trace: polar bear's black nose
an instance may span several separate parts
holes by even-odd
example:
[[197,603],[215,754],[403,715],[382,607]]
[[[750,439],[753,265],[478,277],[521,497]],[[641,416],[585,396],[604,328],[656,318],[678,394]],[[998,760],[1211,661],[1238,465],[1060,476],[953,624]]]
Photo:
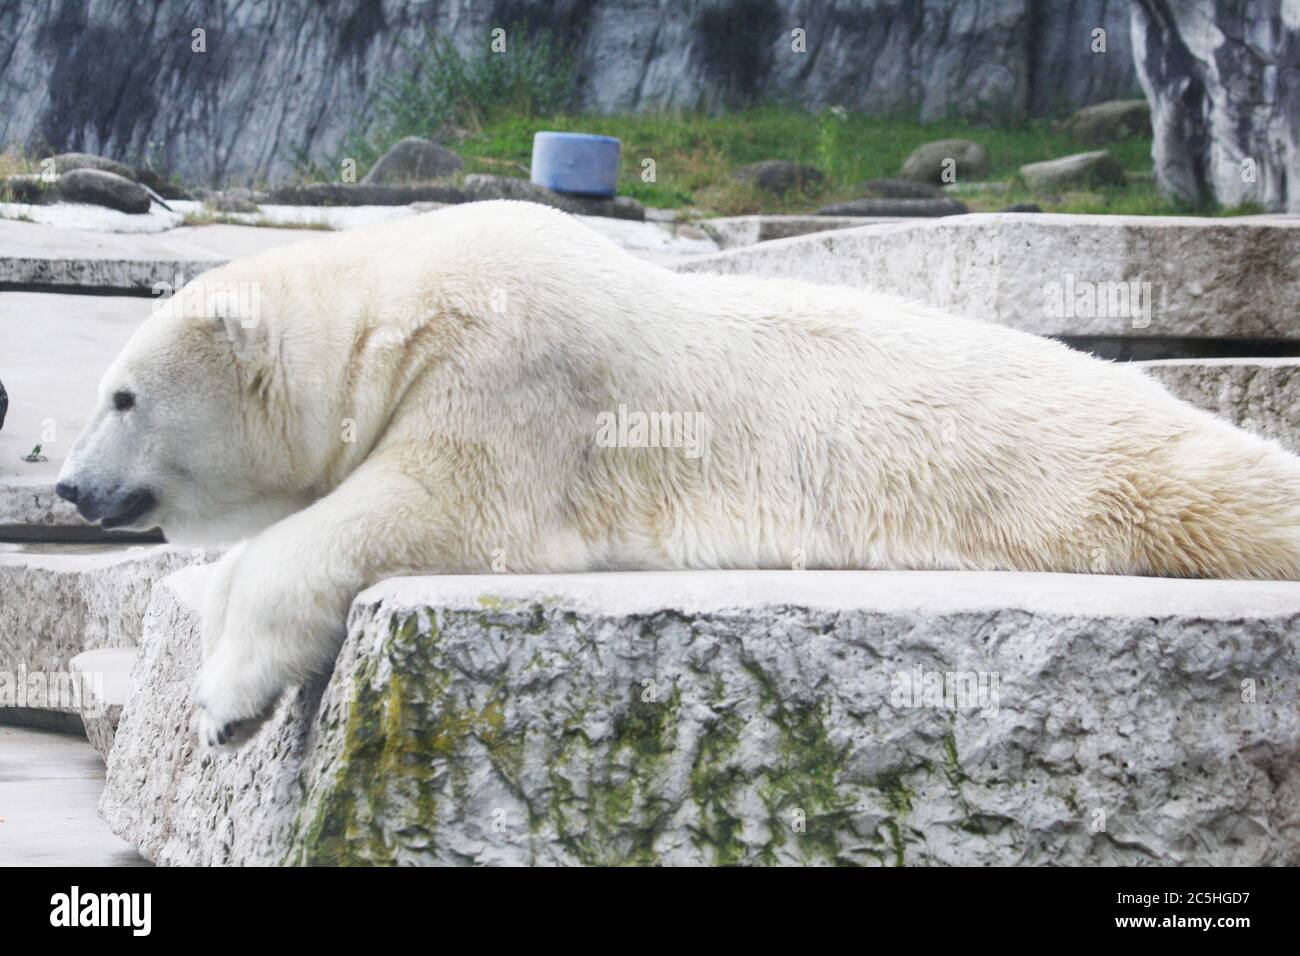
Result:
[[55,492],[61,498],[71,503],[76,504],[78,500],[78,489],[76,485],[66,482],[59,481],[55,486]]

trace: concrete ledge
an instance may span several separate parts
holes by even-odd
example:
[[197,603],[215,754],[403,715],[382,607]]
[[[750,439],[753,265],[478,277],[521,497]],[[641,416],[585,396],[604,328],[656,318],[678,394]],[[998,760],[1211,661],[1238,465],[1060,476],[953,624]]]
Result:
[[133,647],[138,639],[153,583],[180,568],[210,558],[202,552],[165,546],[78,546],[0,545],[0,672],[13,681],[0,698],[0,706],[80,713],[83,702],[70,665],[74,657],[90,649]]
[[1138,363],[1175,395],[1238,426],[1276,440],[1292,452],[1300,454],[1300,358],[1272,359],[1194,359],[1155,361]]
[[[1300,220],[1249,220],[1164,217],[973,214],[936,220],[873,226],[776,241],[687,261],[677,269],[794,278],[817,283],[869,287],[908,296],[960,314],[1050,336],[1147,336],[1275,340],[1300,340]],[[1089,288],[1104,295],[1134,281],[1152,304],[1149,316],[1132,307],[1114,310],[1078,299]]]
[[106,764],[112,749],[132,670],[138,657],[138,650],[134,647],[104,648],[81,652],[70,661],[70,671],[78,677],[81,690],[80,713],[88,740]]
[[881,217],[794,215],[747,215],[749,216],[723,217],[699,221],[698,226],[715,239],[721,248],[726,250],[768,241],[842,229],[907,221],[899,217]]
[[189,687],[199,656],[196,609],[206,571],[190,568],[156,587],[100,807],[113,829],[155,862],[184,864],[809,863],[918,864],[1294,864],[1300,861],[1300,673],[1293,642],[1300,622],[1300,583],[1190,581],[1057,575],[863,572],[726,572],[412,578],[387,581],[358,597],[329,683],[288,694],[259,736],[236,755],[203,756],[190,729]]

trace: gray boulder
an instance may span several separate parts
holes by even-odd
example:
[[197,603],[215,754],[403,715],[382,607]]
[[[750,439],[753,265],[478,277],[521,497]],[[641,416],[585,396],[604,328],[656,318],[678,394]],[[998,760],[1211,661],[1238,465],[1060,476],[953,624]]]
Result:
[[761,190],[781,195],[791,190],[817,185],[822,182],[823,176],[819,169],[811,165],[782,160],[766,160],[739,167],[733,171],[733,177],[742,182],[749,183]]
[[132,181],[137,181],[136,171],[130,166],[98,155],[74,152],[58,154],[52,157],[55,172],[61,175],[78,169],[89,169],[107,172]]
[[862,183],[857,189],[867,198],[900,199],[918,199],[939,198],[943,196],[943,190],[935,185],[907,179],[877,179]]
[[266,199],[274,204],[317,206],[406,205],[419,201],[453,203],[468,201],[469,197],[463,189],[454,186],[434,184],[379,185],[359,183],[318,183],[305,185],[281,187],[270,191]]
[[1043,192],[1055,189],[1096,187],[1109,185],[1122,186],[1127,182],[1123,165],[1106,150],[1069,155],[1058,159],[1023,165],[1019,172],[1030,190]]
[[906,179],[938,185],[945,183],[943,176],[947,159],[955,161],[954,173],[957,181],[982,179],[988,176],[990,165],[987,150],[979,144],[969,140],[953,139],[926,143],[914,150],[905,160],[899,174]]
[[1293,652],[1300,583],[961,572],[727,572],[406,578],[384,582],[357,597],[331,678],[286,695],[264,729],[238,754],[205,755],[195,745],[190,689],[199,658],[198,610],[205,572],[185,570],[156,586],[109,763],[100,812],[113,829],[154,862],[172,864],[494,864],[1243,865],[1300,864],[1300,661]]
[[1300,212],[1300,40],[1300,21],[1294,0],[1254,0],[1248,3],[1224,3],[1213,0],[1132,0],[1133,49],[1140,82],[1152,107],[1153,151],[1157,183],[1164,193],[1191,203],[1214,201],[1231,207],[1253,201],[1272,211]]
[[1085,107],[1057,125],[1059,130],[1072,135],[1089,145],[1105,145],[1134,136],[1151,135],[1151,111],[1149,105],[1144,99],[1111,101]]
[[385,185],[423,183],[449,176],[460,171],[465,164],[458,154],[429,140],[413,136],[402,139],[386,151],[360,181],[365,184]]
[[126,213],[135,214],[148,213],[152,199],[143,187],[127,178],[112,172],[88,168],[79,168],[60,175],[58,181],[58,194],[61,201],[99,205]]
[[152,190],[164,199],[188,199],[192,198],[188,191],[165,180],[156,172],[147,168],[134,168],[126,164],[105,157],[87,153],[69,152],[53,156],[55,171],[60,174],[79,169],[89,169],[109,172],[142,185]]
[[925,199],[885,199],[863,198],[825,206],[818,210],[816,216],[891,217],[939,217],[965,214],[969,211],[967,206],[960,201],[945,197]]

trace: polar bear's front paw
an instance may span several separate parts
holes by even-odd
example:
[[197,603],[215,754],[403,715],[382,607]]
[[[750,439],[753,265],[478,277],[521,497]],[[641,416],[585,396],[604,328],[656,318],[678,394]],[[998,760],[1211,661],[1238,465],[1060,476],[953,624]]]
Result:
[[242,669],[235,667],[220,653],[202,664],[195,682],[197,713],[195,730],[201,745],[210,750],[234,751],[249,741],[273,711],[282,687],[267,680],[264,674],[261,681],[253,682],[247,664]]
[[269,715],[270,709],[254,717],[223,719],[204,708],[198,711],[196,732],[199,740],[205,749],[228,752],[232,752],[240,748],[253,737]]

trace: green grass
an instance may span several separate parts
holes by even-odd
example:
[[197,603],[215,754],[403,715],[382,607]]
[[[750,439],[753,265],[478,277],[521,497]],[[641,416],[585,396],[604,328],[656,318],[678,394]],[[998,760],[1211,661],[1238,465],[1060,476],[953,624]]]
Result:
[[[1050,121],[1034,121],[1015,126],[974,125],[961,120],[924,124],[909,120],[830,112],[813,114],[787,108],[767,107],[719,115],[692,113],[652,113],[608,116],[556,115],[542,119],[504,114],[481,125],[458,145],[468,171],[526,176],[534,132],[539,130],[578,131],[618,136],[624,145],[619,191],[652,206],[693,207],[706,214],[731,215],[764,212],[803,212],[861,195],[858,185],[869,179],[896,177],[905,157],[917,146],[936,139],[967,138],[986,146],[992,163],[988,180],[1007,183],[1007,191],[959,196],[974,211],[994,210],[1013,202],[1036,201],[1046,211],[1151,215],[1226,215],[1258,212],[1254,207],[1230,210],[1191,207],[1162,197],[1148,178],[1123,187],[1053,196],[1032,195],[1018,178],[1019,166],[1097,148],[1054,130]],[[731,173],[736,166],[763,159],[785,159],[815,164],[827,177],[815,188],[778,198],[733,181]],[[1147,174],[1151,169],[1151,139],[1134,137],[1108,147],[1130,173]],[[655,183],[642,181],[643,160],[655,160]]]
[[[979,122],[957,119],[926,124],[907,118],[860,115],[833,108],[814,113],[786,106],[766,106],[716,115],[678,111],[604,116],[566,113],[578,84],[571,50],[548,33],[525,30],[510,39],[508,49],[494,52],[489,45],[464,53],[432,36],[408,51],[415,69],[382,84],[365,135],[354,134],[324,167],[301,161],[304,178],[335,179],[342,159],[354,159],[362,173],[393,143],[408,134],[439,139],[456,148],[466,160],[466,170],[527,177],[534,133],[540,130],[589,132],[617,136],[624,146],[619,191],[652,206],[693,208],[700,215],[732,215],[763,212],[804,212],[862,195],[861,182],[897,176],[904,158],[920,144],[938,139],[969,138],[986,146],[992,162],[989,180],[1006,184],[1005,191],[960,195],[973,211],[995,210],[1016,201],[1035,201],[1045,210],[1082,213],[1212,214],[1256,211],[1192,208],[1161,197],[1150,178],[1151,138],[1134,137],[1109,147],[1127,171],[1148,175],[1123,187],[1057,196],[1031,196],[1017,175],[1020,165],[1094,149],[1043,120],[1012,124],[994,118]],[[815,187],[778,197],[733,180],[736,166],[764,159],[786,159],[814,164],[826,178]],[[653,182],[643,175],[647,159],[655,161]]]

